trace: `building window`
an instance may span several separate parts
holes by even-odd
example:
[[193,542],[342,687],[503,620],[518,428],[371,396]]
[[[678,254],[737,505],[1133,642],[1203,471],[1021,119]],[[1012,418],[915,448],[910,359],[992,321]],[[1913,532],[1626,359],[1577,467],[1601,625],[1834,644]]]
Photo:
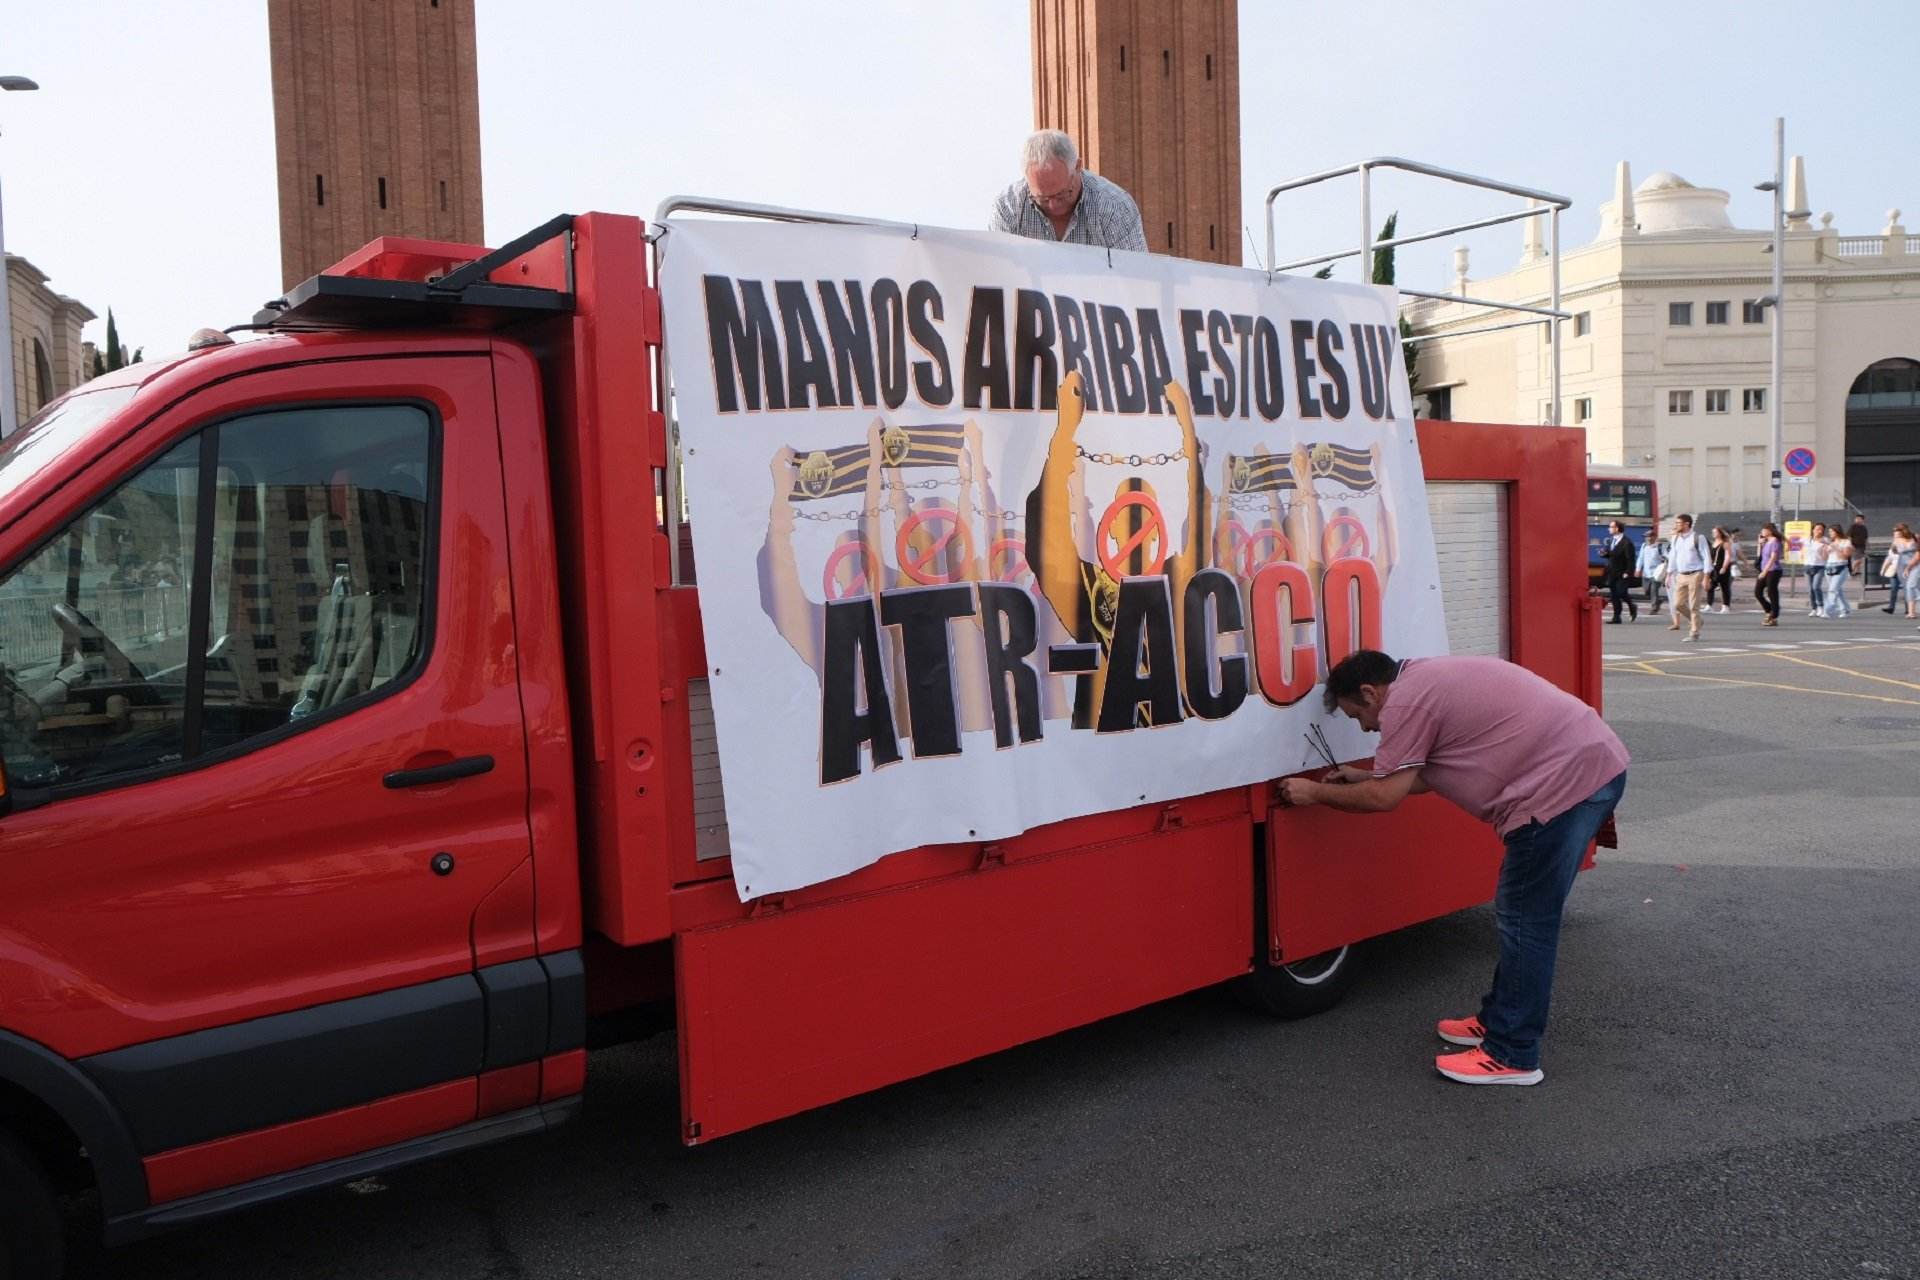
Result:
[[1724,414],[1728,412],[1730,395],[1730,391],[1726,389],[1705,391],[1704,411],[1708,414]]
[[1749,388],[1743,390],[1743,412],[1757,413],[1766,411],[1766,389]]
[[1754,299],[1743,300],[1743,323],[1750,324],[1758,324],[1765,323],[1765,308],[1760,300]]
[[1725,301],[1718,301],[1705,303],[1705,323],[1709,325],[1726,325],[1729,321],[1729,315],[1730,303]]
[[1669,392],[1669,402],[1668,411],[1670,415],[1692,414],[1692,394],[1690,390],[1675,390]]
[[1573,404],[1574,412],[1574,423],[1579,424],[1590,420],[1593,416],[1593,401],[1591,397],[1581,397],[1575,399]]
[[1589,336],[1591,329],[1591,315],[1587,310],[1574,314],[1573,321],[1574,336],[1577,338]]
[[377,196],[379,209],[385,210],[388,206],[387,191],[387,183],[385,177],[378,177],[377,182]]
[[1432,420],[1447,421],[1452,420],[1451,395],[1453,387],[1434,388],[1425,392],[1428,402],[1428,415]]
[[1692,322],[1692,304],[1688,302],[1669,303],[1669,326],[1690,326]]

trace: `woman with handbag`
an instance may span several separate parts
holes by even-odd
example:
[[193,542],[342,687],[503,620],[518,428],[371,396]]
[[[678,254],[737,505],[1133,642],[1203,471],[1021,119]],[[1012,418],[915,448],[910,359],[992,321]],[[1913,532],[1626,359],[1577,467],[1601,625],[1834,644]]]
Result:
[[1716,611],[1722,613],[1729,612],[1733,563],[1733,545],[1725,527],[1715,526],[1711,533],[1711,563],[1707,579],[1706,596],[1706,607],[1711,610],[1715,607],[1715,593],[1719,593],[1720,601]]
[[1907,619],[1913,619],[1920,616],[1916,609],[1916,599],[1908,581],[1920,559],[1920,544],[1909,525],[1900,522],[1894,529],[1888,553],[1881,567],[1882,576],[1889,582],[1889,602],[1883,611],[1891,614],[1904,595]]
[[1832,540],[1826,558],[1822,616],[1829,619],[1840,619],[1850,616],[1855,610],[1846,597],[1846,583],[1852,575],[1855,550],[1853,543],[1844,531]]

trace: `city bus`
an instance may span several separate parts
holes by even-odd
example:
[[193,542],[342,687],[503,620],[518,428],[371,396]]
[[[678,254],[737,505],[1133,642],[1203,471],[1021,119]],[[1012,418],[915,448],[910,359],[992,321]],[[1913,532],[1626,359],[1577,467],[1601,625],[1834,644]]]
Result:
[[1657,536],[1659,515],[1656,483],[1651,477],[1623,474],[1589,465],[1587,482],[1587,509],[1589,558],[1588,573],[1590,585],[1597,587],[1605,577],[1605,547],[1611,521],[1620,520],[1638,549],[1649,536]]

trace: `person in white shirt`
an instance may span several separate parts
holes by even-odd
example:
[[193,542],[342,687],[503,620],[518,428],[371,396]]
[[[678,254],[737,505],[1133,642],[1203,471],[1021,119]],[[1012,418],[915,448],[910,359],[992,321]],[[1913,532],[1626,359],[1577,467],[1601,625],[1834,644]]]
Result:
[[1803,550],[1802,559],[1807,579],[1810,605],[1808,616],[1813,617],[1822,615],[1824,583],[1824,571],[1827,547],[1827,527],[1822,523],[1817,523],[1812,526]]
[[1674,533],[1670,541],[1668,578],[1672,602],[1672,620],[1669,630],[1680,630],[1683,616],[1690,626],[1686,641],[1697,641],[1701,630],[1702,595],[1712,559],[1706,538],[1694,529],[1692,515],[1683,512],[1674,518]]
[[1843,533],[1834,538],[1829,547],[1826,560],[1822,616],[1831,619],[1838,619],[1850,616],[1855,611],[1846,596],[1846,586],[1851,575],[1856,551],[1854,543]]

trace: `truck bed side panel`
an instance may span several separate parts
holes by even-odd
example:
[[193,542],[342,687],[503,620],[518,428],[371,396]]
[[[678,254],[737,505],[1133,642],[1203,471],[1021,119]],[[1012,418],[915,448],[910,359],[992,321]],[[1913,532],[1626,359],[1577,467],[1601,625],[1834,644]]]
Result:
[[1243,811],[1113,843],[1092,842],[940,879],[699,928],[676,936],[685,1141],[700,1142],[1203,987],[1248,971],[1252,944],[1252,823]]

